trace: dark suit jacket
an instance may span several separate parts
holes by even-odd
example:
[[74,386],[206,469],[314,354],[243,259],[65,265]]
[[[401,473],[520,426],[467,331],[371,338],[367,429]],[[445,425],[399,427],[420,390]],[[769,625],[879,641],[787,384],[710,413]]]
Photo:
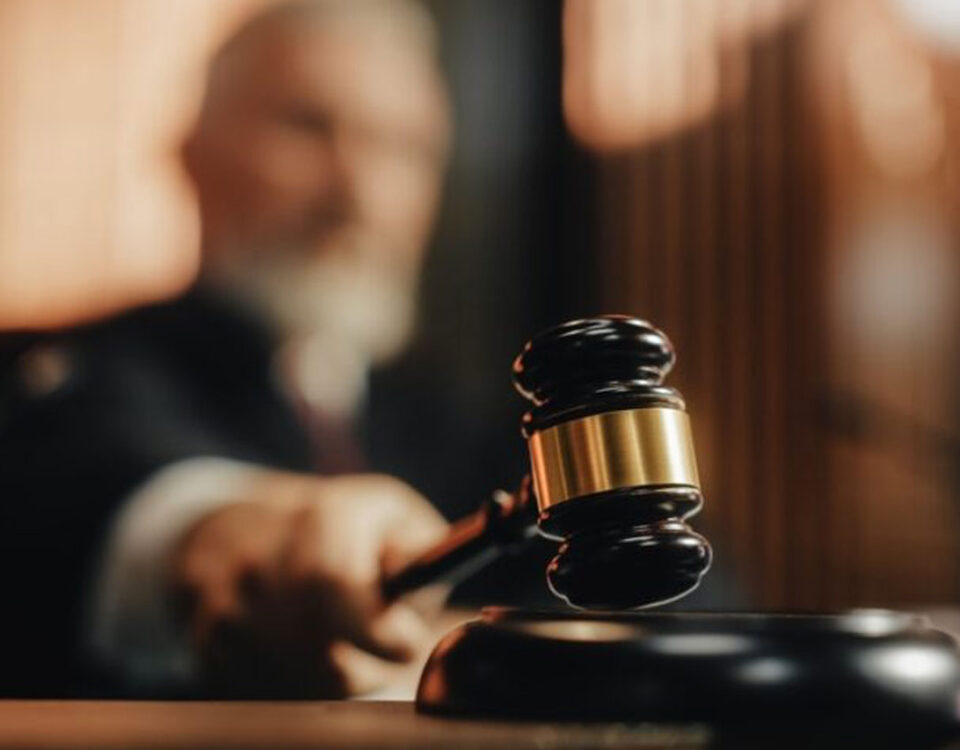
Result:
[[45,335],[11,335],[0,340],[0,574],[3,614],[0,618],[0,695],[64,695],[97,688],[80,646],[84,598],[106,527],[123,499],[152,472],[175,461],[196,456],[230,457],[293,470],[311,470],[311,446],[294,409],[275,385],[271,375],[271,342],[262,327],[236,308],[195,291],[175,302],[143,308],[101,323]]

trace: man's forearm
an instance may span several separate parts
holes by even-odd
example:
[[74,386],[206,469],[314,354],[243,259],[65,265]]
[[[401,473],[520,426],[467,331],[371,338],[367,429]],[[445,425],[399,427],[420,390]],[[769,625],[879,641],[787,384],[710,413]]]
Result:
[[168,579],[169,565],[176,548],[186,532],[204,516],[243,497],[245,489],[270,470],[235,460],[213,457],[200,457],[172,463],[156,472],[139,485],[123,503],[105,539],[90,595],[85,640],[96,662],[131,689],[184,685],[194,678],[193,656],[183,629],[179,626],[170,600]]

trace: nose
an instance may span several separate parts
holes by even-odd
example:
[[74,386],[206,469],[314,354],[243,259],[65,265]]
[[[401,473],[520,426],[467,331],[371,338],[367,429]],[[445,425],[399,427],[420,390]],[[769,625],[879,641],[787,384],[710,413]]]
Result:
[[341,221],[355,212],[357,200],[356,191],[356,180],[350,165],[350,158],[343,144],[343,138],[334,135],[326,139],[320,152],[315,167],[318,178],[316,183],[317,189],[316,201],[324,208],[323,213],[333,221]]
[[[331,183],[335,187],[336,197],[342,210],[354,218],[369,223],[382,224],[391,213],[391,207],[404,206],[405,196],[390,189],[394,167],[394,153],[372,133],[356,126],[345,126],[333,132],[330,157]],[[384,197],[384,189],[390,194]]]

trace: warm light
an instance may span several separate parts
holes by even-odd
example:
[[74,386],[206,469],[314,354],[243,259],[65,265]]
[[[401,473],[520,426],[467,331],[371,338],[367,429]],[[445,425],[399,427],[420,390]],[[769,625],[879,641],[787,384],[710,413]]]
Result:
[[942,50],[955,54],[960,52],[960,4],[955,0],[893,0],[893,4],[907,21],[922,34]]
[[746,682],[756,685],[769,685],[781,683],[795,678],[797,671],[796,665],[785,659],[777,657],[763,657],[748,662],[738,669],[739,677]]
[[865,353],[884,354],[901,361],[918,351],[935,344],[943,329],[943,322],[951,320],[956,311],[958,267],[954,241],[949,227],[914,206],[880,205],[863,214],[839,260],[833,293],[840,329],[849,333]]
[[895,649],[864,654],[860,661],[863,670],[896,684],[904,691],[910,691],[915,683],[926,687],[932,680],[951,680],[954,674],[954,660],[952,654],[944,654],[933,648],[903,645]]
[[33,0],[0,4],[0,90],[4,104],[0,109],[0,328],[59,325],[174,292],[190,280],[196,266],[198,234],[195,202],[180,169],[176,150],[198,106],[206,60],[221,37],[263,0],[221,0],[199,3],[194,0],[125,0],[121,2]]
[[561,620],[524,622],[521,627],[526,632],[530,632],[548,638],[565,641],[602,642],[615,642],[628,641],[636,638],[643,632],[641,628],[623,623],[583,619],[585,620]]
[[751,647],[751,640],[743,636],[719,633],[678,633],[659,637],[653,643],[653,648],[662,653],[681,656],[719,656],[739,654],[748,652]]
[[725,62],[756,35],[776,30],[803,4],[801,0],[566,0],[564,20],[564,108],[572,132],[589,145],[599,148],[619,148],[644,143],[700,121],[715,111],[724,97],[722,87]]
[[907,44],[888,26],[878,23],[858,30],[851,41],[847,61],[847,79],[863,144],[873,163],[890,178],[904,179],[921,175],[929,171],[937,164],[945,149],[945,115],[940,101],[936,94],[930,60],[919,50]]

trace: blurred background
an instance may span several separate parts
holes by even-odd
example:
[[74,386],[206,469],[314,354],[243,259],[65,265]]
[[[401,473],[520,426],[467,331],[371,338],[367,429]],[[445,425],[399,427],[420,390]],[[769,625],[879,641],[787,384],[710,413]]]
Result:
[[[960,7],[949,0],[555,0],[439,0],[431,4],[453,107],[453,142],[442,207],[423,277],[416,335],[409,351],[374,375],[364,415],[363,441],[372,467],[405,478],[456,517],[470,511],[496,487],[512,487],[527,461],[518,426],[523,404],[510,385],[511,360],[533,332],[568,318],[613,311],[645,317],[667,332],[679,353],[673,381],[689,401],[707,502],[700,525],[717,544],[719,560],[747,601],[767,609],[955,603],[960,595],[960,188]],[[10,331],[68,326],[175,295],[191,283],[198,264],[197,212],[176,153],[200,106],[204,68],[217,45],[267,2],[224,0],[26,0],[0,3],[0,328]],[[542,565],[506,566],[487,572],[484,597],[507,601],[540,582]]]

